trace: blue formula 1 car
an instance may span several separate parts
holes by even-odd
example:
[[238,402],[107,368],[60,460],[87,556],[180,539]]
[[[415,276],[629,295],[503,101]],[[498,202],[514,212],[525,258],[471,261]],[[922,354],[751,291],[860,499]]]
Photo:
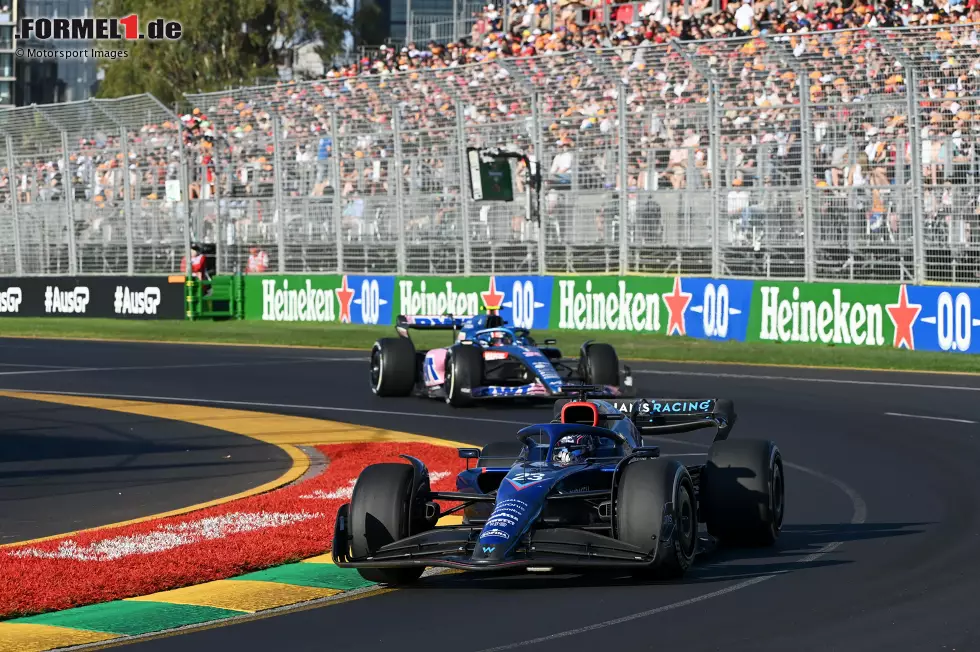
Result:
[[[473,570],[525,569],[529,571],[567,570],[586,567],[619,569],[641,576],[680,578],[693,563],[697,555],[718,543],[737,546],[772,546],[780,535],[784,509],[783,463],[778,447],[769,440],[728,440],[736,418],[731,400],[648,399],[624,402],[588,398],[584,392],[578,399],[557,401],[555,421],[520,429],[517,441],[493,443],[481,449],[460,449],[460,457],[478,461],[457,476],[457,492],[432,492],[428,472],[422,461],[403,455],[411,464],[375,464],[364,469],[356,482],[350,503],[341,506],[336,519],[332,556],[336,566],[356,568],[367,580],[398,585],[419,579],[426,566]],[[645,444],[641,433],[668,434],[691,431],[713,426],[717,433],[705,464],[685,465],[675,459],[662,458],[657,447]],[[441,516],[463,512],[462,525],[436,525]],[[443,512],[441,500],[456,505]],[[706,523],[707,536],[701,536],[699,523]]]
[[[611,345],[589,341],[582,345],[578,360],[565,362],[554,340],[546,340],[543,347],[538,347],[527,329],[509,327],[499,315],[491,313],[467,317],[437,316],[398,316],[396,322],[397,337],[379,339],[373,347],[370,361],[372,391],[379,396],[407,396],[412,394],[441,399],[454,406],[467,406],[479,400],[510,398],[553,398],[563,395],[563,387],[570,382],[602,386],[602,395],[609,397],[633,397],[633,379],[629,367],[621,366],[615,350]],[[453,331],[453,342],[451,346],[418,352],[408,333],[412,329]]]

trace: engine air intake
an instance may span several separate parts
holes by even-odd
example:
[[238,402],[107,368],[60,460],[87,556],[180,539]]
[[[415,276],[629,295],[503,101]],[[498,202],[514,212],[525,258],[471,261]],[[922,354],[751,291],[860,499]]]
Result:
[[561,422],[565,424],[576,424],[594,426],[599,426],[599,411],[595,404],[587,402],[569,402],[562,407],[561,414]]

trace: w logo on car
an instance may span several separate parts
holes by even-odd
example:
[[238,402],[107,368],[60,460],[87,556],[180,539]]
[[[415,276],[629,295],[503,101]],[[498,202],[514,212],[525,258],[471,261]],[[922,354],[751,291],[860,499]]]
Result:
[[495,550],[495,546],[483,546],[482,550],[484,554],[491,554]]

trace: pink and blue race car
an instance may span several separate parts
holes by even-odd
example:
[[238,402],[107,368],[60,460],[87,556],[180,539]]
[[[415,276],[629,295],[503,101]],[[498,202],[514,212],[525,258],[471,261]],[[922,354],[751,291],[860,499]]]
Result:
[[[629,367],[621,366],[615,349],[610,345],[587,340],[580,349],[578,360],[564,360],[554,340],[546,340],[540,348],[526,329],[509,327],[499,315],[491,313],[464,317],[442,316],[398,316],[396,323],[397,337],[379,339],[373,346],[370,362],[372,391],[377,395],[386,397],[414,395],[441,399],[452,406],[465,406],[484,399],[551,399],[563,395],[563,386],[584,384],[604,387],[605,397],[634,397],[632,374]],[[419,352],[409,335],[411,329],[453,331],[453,345]]]

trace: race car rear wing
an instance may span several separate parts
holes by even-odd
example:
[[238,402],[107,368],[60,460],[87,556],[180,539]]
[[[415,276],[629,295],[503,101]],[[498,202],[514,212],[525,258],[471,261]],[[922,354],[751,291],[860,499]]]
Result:
[[717,428],[715,442],[727,439],[736,420],[736,415],[732,401],[728,399],[678,399],[650,398],[631,401],[613,401],[614,405],[636,425],[638,429],[645,433],[662,435],[689,432],[711,427]]
[[449,315],[413,316],[398,315],[396,319],[396,329],[401,336],[406,337],[408,334],[408,330],[441,330],[456,331],[462,329],[466,321],[473,319],[475,316],[464,316],[456,317]]

